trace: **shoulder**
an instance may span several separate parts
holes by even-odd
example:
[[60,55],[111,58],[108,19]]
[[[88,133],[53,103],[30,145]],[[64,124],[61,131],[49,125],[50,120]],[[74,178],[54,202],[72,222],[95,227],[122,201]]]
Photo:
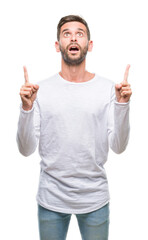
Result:
[[54,75],[48,78],[42,80],[38,82],[39,87],[45,87],[50,85],[55,84],[56,81],[58,77],[58,74],[54,74]]
[[96,81],[98,85],[100,85],[104,87],[107,87],[112,88],[115,84],[113,81],[105,77],[101,76],[97,74],[95,74]]
[[58,74],[54,74],[54,75],[50,77],[40,81],[39,83],[38,81],[39,89],[38,94],[45,94],[51,92],[56,89],[57,89],[59,85],[58,82],[59,82],[58,79]]
[[102,82],[106,84],[110,84],[111,85],[115,83],[111,80],[105,77],[101,76],[97,74],[95,74],[96,77],[99,82]]

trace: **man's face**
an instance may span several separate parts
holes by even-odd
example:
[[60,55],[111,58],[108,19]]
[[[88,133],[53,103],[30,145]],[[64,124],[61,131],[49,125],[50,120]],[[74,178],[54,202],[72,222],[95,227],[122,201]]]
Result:
[[59,51],[61,51],[62,57],[66,64],[71,65],[78,65],[83,62],[90,47],[89,46],[92,41],[88,41],[87,32],[85,25],[79,22],[67,22],[69,23],[65,23],[61,28],[60,37],[60,39],[58,43]]

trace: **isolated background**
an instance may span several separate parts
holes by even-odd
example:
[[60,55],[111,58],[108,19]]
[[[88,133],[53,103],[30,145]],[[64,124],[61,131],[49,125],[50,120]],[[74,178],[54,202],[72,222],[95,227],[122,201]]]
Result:
[[[133,93],[131,101],[131,132],[130,141],[127,150],[121,155],[117,155],[110,151],[108,161],[105,165],[108,177],[111,198],[110,209],[111,213],[110,218],[110,240],[115,240],[148,239],[147,225],[148,205],[148,173],[148,158],[147,154],[148,144],[147,138],[148,130],[148,110],[147,106],[148,78],[147,64],[148,58],[148,41],[147,28],[148,18],[146,1],[128,0],[93,0],[89,1],[81,0],[70,1],[30,0],[2,0],[0,4],[0,93],[0,137],[1,141],[0,174],[0,239],[6,240],[11,239],[20,240],[38,240],[38,229],[36,196],[38,185],[40,166],[40,159],[37,150],[36,153],[27,158],[21,156],[17,149],[16,140],[16,135],[20,101],[19,90],[24,81],[23,70],[23,65],[27,66],[30,82],[35,83],[52,75],[60,71],[60,54],[56,53],[54,46],[56,39],[56,30],[57,24],[61,17],[71,14],[78,14],[85,18],[91,30],[91,37],[94,42],[94,47],[92,53],[87,54],[87,70],[98,74],[108,78],[118,83],[122,81],[126,66],[129,62],[131,66],[129,77],[129,81],[132,86]],[[81,238],[75,216],[73,214],[70,224],[68,232],[67,240],[80,240]]]

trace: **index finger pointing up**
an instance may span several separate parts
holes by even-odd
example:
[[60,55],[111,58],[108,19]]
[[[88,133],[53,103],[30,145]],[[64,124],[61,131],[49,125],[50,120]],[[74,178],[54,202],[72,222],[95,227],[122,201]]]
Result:
[[125,71],[124,77],[124,81],[122,82],[127,83],[128,81],[128,77],[130,65],[128,64]]
[[23,67],[24,71],[25,84],[28,83],[29,83],[28,73],[27,70],[26,66]]

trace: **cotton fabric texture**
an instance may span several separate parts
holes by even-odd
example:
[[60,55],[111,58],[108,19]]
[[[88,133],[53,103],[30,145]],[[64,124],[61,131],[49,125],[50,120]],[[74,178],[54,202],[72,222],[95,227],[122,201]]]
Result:
[[38,204],[50,210],[70,214],[80,214],[94,211],[104,206],[108,203],[110,198],[109,194],[108,183],[104,165],[107,160],[109,147],[118,154],[124,151],[127,145],[129,137],[129,103],[117,103],[115,96],[115,84],[111,81],[95,74],[94,78],[86,82],[76,83],[63,79],[58,73],[53,76],[40,82],[39,83],[39,90],[35,101],[33,107],[30,111],[24,111],[21,106],[19,120],[18,124],[17,141],[20,152],[25,156],[28,156],[34,152],[39,144],[39,153],[41,160],[40,164],[41,168],[37,198]]

